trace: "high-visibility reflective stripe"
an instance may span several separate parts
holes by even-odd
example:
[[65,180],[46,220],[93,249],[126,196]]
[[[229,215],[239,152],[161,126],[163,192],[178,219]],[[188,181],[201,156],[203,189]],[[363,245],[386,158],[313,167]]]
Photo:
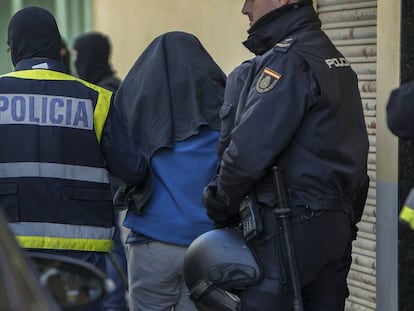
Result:
[[56,178],[72,180],[84,181],[102,183],[109,183],[108,174],[107,170],[103,168],[92,167],[72,165],[65,164],[32,162],[14,162],[10,163],[0,163],[0,178],[32,177],[39,177]]
[[20,246],[24,248],[43,249],[66,250],[85,251],[106,252],[110,252],[113,248],[113,241],[111,240],[80,239],[59,238],[51,237],[43,237],[21,236],[15,236]]
[[56,80],[77,81],[83,84],[89,88],[94,90],[98,93],[98,97],[97,104],[94,111],[94,124],[95,132],[98,142],[100,142],[102,135],[104,125],[109,111],[110,103],[112,92],[93,84],[78,78],[62,73],[50,70],[44,69],[32,69],[30,70],[15,71],[0,76],[0,77],[12,77],[25,79],[48,80]]
[[9,226],[14,234],[18,236],[44,236],[60,238],[83,239],[99,239],[108,240],[112,239],[114,232],[114,227],[107,228],[103,227],[89,226],[82,225],[62,224],[55,223],[33,222],[19,222],[15,223],[9,223]]
[[112,250],[113,246],[113,241],[114,227],[108,228],[89,226],[49,223],[27,222],[20,222],[18,223],[9,223],[9,226],[21,246],[25,248],[74,250],[83,251],[91,251],[108,252]]
[[404,205],[400,213],[399,218],[408,224],[413,231],[414,229],[414,210],[410,207],[406,205]]

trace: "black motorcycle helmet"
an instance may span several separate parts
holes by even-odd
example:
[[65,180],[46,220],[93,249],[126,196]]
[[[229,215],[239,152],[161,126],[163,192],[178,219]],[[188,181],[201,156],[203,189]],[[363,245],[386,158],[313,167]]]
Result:
[[241,306],[240,299],[229,290],[236,291],[255,284],[261,280],[262,276],[261,268],[252,251],[244,238],[241,230],[231,229],[216,229],[203,234],[194,240],[187,250],[184,259],[184,277],[186,284],[190,291],[190,298],[200,311],[233,311],[240,310]]

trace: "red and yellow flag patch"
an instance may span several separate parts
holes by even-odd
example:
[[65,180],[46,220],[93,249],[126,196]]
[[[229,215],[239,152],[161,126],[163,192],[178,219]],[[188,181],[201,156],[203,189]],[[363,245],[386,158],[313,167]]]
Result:
[[267,67],[265,67],[256,85],[256,91],[260,93],[264,93],[269,91],[273,89],[282,76],[281,74]]

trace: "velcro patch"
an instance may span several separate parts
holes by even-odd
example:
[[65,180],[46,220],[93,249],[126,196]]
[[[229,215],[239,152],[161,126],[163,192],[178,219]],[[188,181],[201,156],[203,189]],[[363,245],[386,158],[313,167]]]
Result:
[[293,44],[296,40],[296,38],[290,37],[291,38],[287,38],[275,44],[275,45],[273,48],[274,51],[283,52],[287,52],[289,49]]
[[273,89],[276,85],[279,80],[282,76],[281,74],[267,67],[265,67],[256,85],[256,91],[260,93],[264,93],[269,91]]

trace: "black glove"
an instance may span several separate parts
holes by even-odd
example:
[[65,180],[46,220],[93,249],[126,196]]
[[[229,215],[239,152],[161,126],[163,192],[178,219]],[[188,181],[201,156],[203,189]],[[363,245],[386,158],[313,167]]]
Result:
[[115,210],[120,211],[124,210],[131,209],[131,205],[132,207],[134,203],[134,195],[137,190],[138,189],[134,186],[123,183],[118,188],[113,196],[113,205],[115,209]]
[[233,227],[239,224],[239,214],[230,213],[225,203],[217,198],[217,185],[215,181],[214,181],[204,188],[202,195],[202,200],[206,209],[206,213],[211,220],[213,220],[216,228]]
[[115,210],[119,211],[126,210],[128,207],[127,200],[127,196],[128,190],[126,185],[125,184],[121,184],[116,191],[113,197],[113,205],[115,209]]

